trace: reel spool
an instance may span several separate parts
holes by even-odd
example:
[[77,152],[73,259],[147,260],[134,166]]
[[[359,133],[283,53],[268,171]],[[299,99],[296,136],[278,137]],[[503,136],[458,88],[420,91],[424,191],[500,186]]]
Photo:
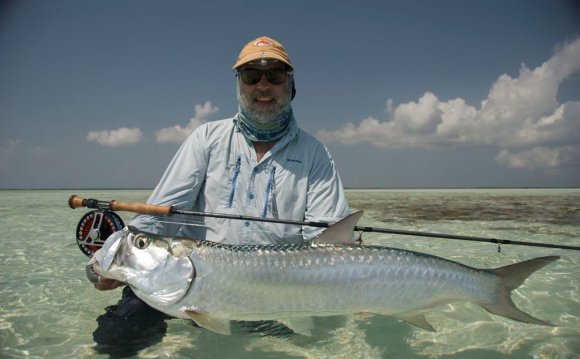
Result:
[[76,242],[82,252],[89,257],[93,256],[95,252],[101,248],[108,237],[115,232],[124,228],[124,224],[121,218],[114,212],[107,210],[95,210],[87,213],[81,218],[77,226],[76,233]]

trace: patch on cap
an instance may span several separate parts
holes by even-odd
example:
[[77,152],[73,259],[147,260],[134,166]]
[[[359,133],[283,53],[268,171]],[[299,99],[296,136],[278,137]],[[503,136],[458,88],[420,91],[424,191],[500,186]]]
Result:
[[273,46],[274,44],[274,43],[266,39],[262,38],[254,42],[253,45],[259,47],[269,46]]

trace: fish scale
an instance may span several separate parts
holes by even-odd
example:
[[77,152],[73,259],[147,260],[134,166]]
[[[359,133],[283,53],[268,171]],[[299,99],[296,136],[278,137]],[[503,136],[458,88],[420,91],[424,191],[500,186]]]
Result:
[[296,245],[231,245],[181,238],[162,237],[129,229],[117,233],[109,238],[97,256],[96,271],[101,275],[128,283],[137,296],[155,308],[174,317],[191,318],[201,326],[219,333],[228,334],[230,320],[260,321],[265,320],[278,320],[294,329],[300,328],[294,322],[312,316],[324,316],[366,312],[395,316],[423,329],[435,330],[422,315],[431,308],[458,301],[470,301],[478,304],[489,312],[519,321],[544,325],[549,324],[519,310],[511,300],[511,292],[518,287],[535,271],[556,260],[556,256],[537,258],[495,269],[477,269],[450,260],[412,251],[384,247],[355,245],[352,241],[353,229],[362,213],[357,212],[331,226],[311,243]]
[[[235,247],[209,245],[204,249],[192,254],[192,262],[197,263],[211,263],[216,266],[207,271],[205,266],[196,267],[198,284],[203,284],[204,290],[211,293],[198,309],[210,312],[217,312],[219,308],[228,308],[230,316],[239,319],[273,319],[281,315],[292,316],[288,303],[299,302],[301,311],[314,313],[328,310],[326,301],[330,297],[340,297],[343,301],[333,308],[333,312],[370,310],[384,315],[404,311],[410,307],[422,309],[426,301],[440,297],[442,292],[450,298],[472,292],[471,297],[488,301],[485,291],[475,291],[487,278],[481,271],[469,269],[457,263],[440,259],[436,263],[429,257],[413,252],[386,248],[326,245],[275,247],[266,252],[258,246],[241,250]],[[263,308],[268,308],[273,317],[263,317]],[[223,299],[215,296],[229,288]],[[459,270],[466,271],[460,278],[456,275]],[[243,310],[237,308],[244,302]],[[435,263],[440,270],[434,271]]]

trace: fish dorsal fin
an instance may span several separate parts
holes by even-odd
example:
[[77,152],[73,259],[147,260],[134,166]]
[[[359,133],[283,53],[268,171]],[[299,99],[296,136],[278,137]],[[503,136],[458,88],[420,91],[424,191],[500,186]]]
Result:
[[351,214],[332,225],[314,238],[313,243],[318,244],[354,244],[353,235],[354,228],[360,218],[363,214],[363,211],[358,211]]
[[227,335],[231,335],[231,324],[229,320],[212,317],[210,314],[198,312],[190,310],[186,310],[186,314],[198,325],[210,331],[220,334]]

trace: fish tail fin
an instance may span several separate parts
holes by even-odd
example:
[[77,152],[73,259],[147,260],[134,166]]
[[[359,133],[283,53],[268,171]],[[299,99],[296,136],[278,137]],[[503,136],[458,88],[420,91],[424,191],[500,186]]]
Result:
[[522,285],[531,274],[556,260],[560,258],[559,256],[545,256],[490,270],[501,278],[501,282],[499,286],[499,293],[497,293],[497,300],[491,303],[479,303],[484,309],[491,313],[509,318],[518,321],[528,323],[551,326],[552,324],[534,317],[522,311],[516,307],[511,298],[511,292],[515,289]]

